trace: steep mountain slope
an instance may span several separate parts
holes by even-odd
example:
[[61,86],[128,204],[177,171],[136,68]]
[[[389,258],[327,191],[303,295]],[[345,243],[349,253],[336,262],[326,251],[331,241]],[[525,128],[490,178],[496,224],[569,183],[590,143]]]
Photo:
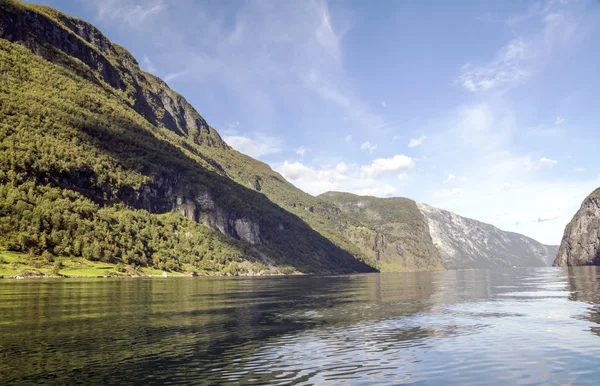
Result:
[[580,208],[566,227],[562,241],[557,255],[553,265],[560,266],[600,265],[600,188],[590,194],[583,202]]
[[371,259],[379,262],[381,271],[427,270],[443,269],[442,262],[429,234],[427,225],[415,202],[406,198],[379,198],[339,192],[328,192],[318,196],[336,205],[348,216],[349,220],[344,227],[344,234]]
[[439,251],[445,267],[449,269],[507,267],[548,266],[551,258],[556,255],[557,247],[545,245],[525,236],[516,233],[503,231],[491,225],[459,216],[454,213],[419,203],[418,206],[427,221],[433,242]]
[[288,266],[302,272],[339,273],[366,272],[375,270],[360,260],[369,260],[339,232],[346,220],[335,206],[300,191],[264,164],[231,149],[184,98],[170,89],[161,79],[140,70],[136,61],[126,50],[112,43],[90,24],[47,7],[30,5],[10,0],[0,0],[0,244],[10,249],[39,255],[43,252],[65,256],[82,256],[89,259],[179,269],[187,263],[207,272],[251,270]]

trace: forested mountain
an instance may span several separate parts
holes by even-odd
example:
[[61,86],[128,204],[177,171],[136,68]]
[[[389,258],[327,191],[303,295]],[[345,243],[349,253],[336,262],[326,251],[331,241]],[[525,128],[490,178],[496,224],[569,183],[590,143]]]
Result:
[[375,269],[360,261],[362,254],[337,231],[338,209],[295,188],[267,166],[230,148],[185,99],[156,77],[140,70],[137,62],[124,48],[112,43],[90,24],[47,7],[2,0],[0,11],[0,240],[6,248],[38,255],[82,256],[88,259],[142,265],[179,270],[189,265],[206,272],[279,269],[326,273],[368,272]]
[[412,200],[400,197],[386,198],[379,198],[368,196],[360,196],[348,193],[338,192],[328,192],[318,196],[336,205],[348,216],[349,220],[343,229],[344,234],[372,260],[376,261],[383,271],[426,270],[443,269],[444,267],[438,251],[434,245],[430,236],[428,226],[416,203]]

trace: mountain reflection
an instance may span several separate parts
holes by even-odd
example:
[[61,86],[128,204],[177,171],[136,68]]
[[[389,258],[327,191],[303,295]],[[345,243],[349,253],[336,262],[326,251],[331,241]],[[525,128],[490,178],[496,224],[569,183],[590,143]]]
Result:
[[593,333],[600,336],[600,268],[595,266],[585,266],[581,267],[572,267],[564,268],[568,274],[569,289],[570,293],[569,297],[571,300],[589,303],[589,309],[585,316],[586,319],[598,325],[590,328]]
[[[558,369],[593,362],[600,353],[589,337],[590,330],[598,334],[600,285],[596,268],[579,268],[566,271],[551,269],[475,270],[319,277],[307,276],[248,278],[182,278],[123,280],[74,280],[0,281],[0,376],[4,383],[50,383],[54,384],[91,383],[259,384],[272,383],[384,383],[423,382],[452,384],[513,383],[526,378],[533,383],[565,383],[582,380],[580,373],[571,373],[568,377]],[[556,361],[564,366],[551,366]]]

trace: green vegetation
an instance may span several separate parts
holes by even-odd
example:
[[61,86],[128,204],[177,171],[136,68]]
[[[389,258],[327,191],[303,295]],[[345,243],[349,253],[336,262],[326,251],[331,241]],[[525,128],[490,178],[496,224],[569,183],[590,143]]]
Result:
[[410,270],[435,270],[444,269],[441,258],[431,239],[426,221],[414,201],[406,198],[379,198],[339,192],[328,192],[318,196],[334,204],[343,211],[349,220],[344,232],[350,241],[361,249],[364,254],[378,263],[381,271],[388,272],[396,272]]
[[0,4],[0,37],[17,40],[19,44],[0,38],[0,246],[47,261],[48,267],[62,273],[62,268],[52,265],[56,259],[68,268],[68,261],[78,259],[105,264],[183,272],[191,269],[211,274],[244,274],[260,272],[297,272],[342,273],[371,271],[370,267],[358,260],[367,258],[341,234],[340,229],[345,220],[334,206],[301,192],[264,164],[230,149],[187,102],[159,79],[141,71],[129,53],[110,42],[89,24],[49,8],[2,0]]
[[[155,269],[151,267],[138,267],[136,270],[129,266],[124,270],[120,270],[116,267],[120,264],[106,263],[88,260],[81,258],[58,258],[54,262],[50,262],[38,256],[32,256],[27,254],[7,251],[0,251],[0,276],[10,277],[23,276],[42,276],[85,277],[94,277],[134,275],[149,276],[162,276],[163,271]],[[183,273],[169,272],[169,275],[181,276]]]

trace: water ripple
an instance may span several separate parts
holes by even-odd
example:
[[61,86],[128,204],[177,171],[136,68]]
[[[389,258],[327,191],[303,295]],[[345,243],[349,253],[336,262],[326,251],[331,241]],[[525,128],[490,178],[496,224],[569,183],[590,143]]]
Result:
[[481,270],[319,277],[170,280],[146,280],[0,281],[0,378],[5,384],[23,383],[70,384],[76,383],[137,384],[445,384],[468,385],[489,384],[595,384],[600,375],[597,360],[600,354],[600,279],[596,267],[565,269],[521,269],[489,271]]

